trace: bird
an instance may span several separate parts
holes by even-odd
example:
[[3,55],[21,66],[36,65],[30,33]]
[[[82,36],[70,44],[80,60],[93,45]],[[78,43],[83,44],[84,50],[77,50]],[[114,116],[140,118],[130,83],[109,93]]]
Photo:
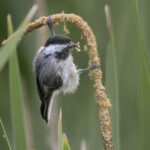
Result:
[[63,94],[70,93],[74,93],[76,90],[79,84],[79,77],[81,73],[90,70],[97,68],[101,65],[95,64],[84,69],[77,69],[76,65],[74,63],[72,55],[73,47],[74,49],[77,45],[71,41],[72,40],[68,37],[63,35],[55,35],[54,28],[54,24],[52,24],[50,17],[48,17],[47,24],[50,29],[52,36],[48,38],[44,45],[40,47],[34,59],[33,64],[33,68],[35,75],[36,85],[39,97],[41,101],[40,111],[43,119],[48,123],[49,123],[51,116],[51,112],[53,101],[56,95],[57,95],[61,92],[65,93]]

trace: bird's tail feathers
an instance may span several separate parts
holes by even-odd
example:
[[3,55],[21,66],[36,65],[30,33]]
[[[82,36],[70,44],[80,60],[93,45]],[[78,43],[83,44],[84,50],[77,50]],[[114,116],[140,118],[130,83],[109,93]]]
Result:
[[49,123],[50,117],[51,119],[51,114],[52,106],[54,98],[55,93],[53,91],[52,95],[51,95],[46,98],[45,99],[45,100],[41,102],[41,107],[40,107],[42,118],[47,122],[45,123]]

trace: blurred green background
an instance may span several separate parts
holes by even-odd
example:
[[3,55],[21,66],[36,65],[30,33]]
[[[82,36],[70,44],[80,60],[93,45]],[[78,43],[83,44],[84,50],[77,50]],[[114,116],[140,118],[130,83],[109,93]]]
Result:
[[[6,20],[7,14],[11,14],[15,30],[22,21],[33,4],[37,3],[39,8],[34,19],[44,15],[48,15],[64,11],[66,13],[74,13],[83,17],[88,23],[92,29],[97,39],[98,49],[101,60],[101,67],[103,71],[103,84],[105,85],[107,94],[112,104],[111,117],[113,128],[113,133],[115,146],[115,150],[149,150],[150,146],[149,142],[150,136],[150,88],[150,32],[149,8],[150,4],[149,0],[93,0],[62,0],[37,0],[33,1],[29,0],[0,0],[0,42],[7,38],[7,22]],[[80,80],[80,85],[76,93],[71,95],[59,95],[55,100],[52,110],[52,117],[49,127],[42,119],[40,113],[40,101],[36,91],[34,75],[32,71],[32,61],[38,49],[50,35],[48,27],[44,27],[33,32],[29,35],[25,36],[19,45],[18,50],[18,54],[23,88],[25,121],[28,149],[45,150],[58,150],[57,137],[57,125],[59,112],[61,106],[63,118],[62,120],[63,128],[63,132],[66,133],[72,150],[80,149],[82,140],[86,141],[87,150],[98,150],[103,149],[102,139],[100,133],[100,123],[98,115],[99,111],[94,96],[95,89],[92,87],[93,81],[89,80],[89,77],[87,73],[82,74]],[[14,145],[12,133],[9,88],[8,65],[0,72],[0,115],[7,133],[11,146],[14,150]],[[74,61],[79,68],[84,68],[88,66],[88,55],[83,49],[83,41],[81,41],[81,52],[73,51]],[[110,35],[106,24],[106,20],[104,8],[107,3],[110,6],[113,26],[113,33]],[[66,24],[70,31],[70,37],[74,42],[78,42],[81,36],[79,31],[72,24]],[[55,32],[64,34],[63,29],[63,24],[55,27]],[[5,150],[2,144],[0,150]]]

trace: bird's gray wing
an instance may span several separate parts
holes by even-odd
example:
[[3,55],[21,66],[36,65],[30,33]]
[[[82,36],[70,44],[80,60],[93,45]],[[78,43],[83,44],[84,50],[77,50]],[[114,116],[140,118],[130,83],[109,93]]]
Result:
[[62,81],[62,77],[61,79],[60,75],[50,75],[46,77],[46,75],[42,80],[42,82],[37,75],[36,80],[38,93],[40,97],[41,101],[41,105],[40,110],[41,110],[41,114],[44,120],[48,123],[49,118],[51,109],[52,101],[54,100],[52,100],[54,96],[54,92],[61,87],[63,82]]

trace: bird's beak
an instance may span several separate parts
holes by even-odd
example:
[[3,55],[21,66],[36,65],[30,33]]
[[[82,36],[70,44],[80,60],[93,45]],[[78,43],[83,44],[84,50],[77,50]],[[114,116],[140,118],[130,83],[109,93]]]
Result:
[[76,47],[77,45],[75,43],[71,42],[70,43],[68,46],[70,48]]

